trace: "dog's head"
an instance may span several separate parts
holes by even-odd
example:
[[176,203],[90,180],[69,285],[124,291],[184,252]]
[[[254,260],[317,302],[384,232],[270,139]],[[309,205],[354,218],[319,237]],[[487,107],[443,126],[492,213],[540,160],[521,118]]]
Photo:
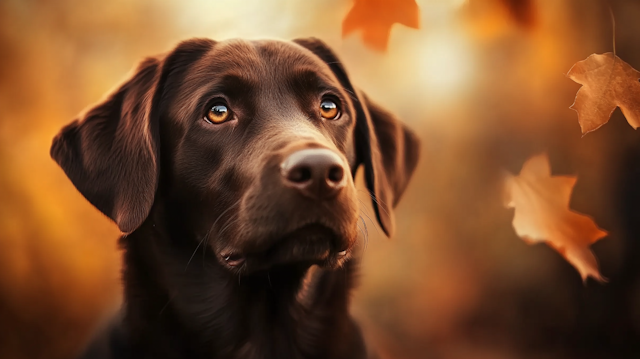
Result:
[[54,140],[51,154],[81,193],[96,207],[115,222],[124,233],[131,233],[142,225],[156,206],[161,205],[172,228],[185,240],[209,245],[221,264],[235,272],[248,273],[283,264],[302,263],[338,266],[348,257],[358,235],[358,203],[353,177],[360,164],[364,165],[366,183],[371,195],[376,216],[383,230],[390,236],[394,230],[393,211],[417,163],[418,139],[390,114],[373,103],[352,85],[344,69],[330,49],[317,39],[304,39],[291,42],[234,40],[222,42],[196,39],[184,42],[166,56],[144,60],[131,78],[105,100],[92,108],[80,119],[66,126]]

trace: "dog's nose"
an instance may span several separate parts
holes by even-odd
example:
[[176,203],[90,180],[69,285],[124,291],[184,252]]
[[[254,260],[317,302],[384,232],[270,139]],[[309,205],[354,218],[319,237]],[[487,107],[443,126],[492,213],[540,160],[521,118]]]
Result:
[[336,196],[346,183],[345,172],[345,167],[340,156],[334,152],[328,149],[320,149],[316,148],[300,150],[289,155],[281,165],[281,172],[285,185],[296,189],[301,193],[306,196],[313,199],[326,199]]

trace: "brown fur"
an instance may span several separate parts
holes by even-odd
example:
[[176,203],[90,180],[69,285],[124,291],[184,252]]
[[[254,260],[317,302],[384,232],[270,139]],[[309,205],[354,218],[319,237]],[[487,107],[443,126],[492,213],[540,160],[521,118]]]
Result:
[[[353,177],[360,163],[364,165],[366,183],[372,195],[377,218],[387,234],[394,233],[393,207],[397,204],[417,163],[418,142],[415,136],[395,118],[355,90],[337,58],[321,41],[309,38],[292,42],[235,40],[217,43],[211,40],[197,39],[183,42],[168,55],[145,60],[131,78],[104,101],[61,131],[54,141],[51,154],[79,190],[96,207],[115,222],[123,232],[125,304],[121,316],[88,347],[85,358],[361,358],[367,355],[359,331],[348,312],[349,297],[358,261],[351,255],[357,239],[358,205]],[[328,149],[339,155],[352,174],[335,198],[312,200],[283,184],[280,165],[291,153],[308,148]],[[202,120],[213,98],[225,98],[235,119],[215,126]],[[325,120],[318,115],[319,101],[328,94],[338,101],[342,114],[338,120]],[[224,253],[246,253],[241,265],[229,265]]]

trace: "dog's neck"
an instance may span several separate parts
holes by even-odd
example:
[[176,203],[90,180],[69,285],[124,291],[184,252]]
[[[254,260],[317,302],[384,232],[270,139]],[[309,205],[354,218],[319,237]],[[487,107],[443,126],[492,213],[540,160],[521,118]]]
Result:
[[[151,357],[165,358],[235,358],[293,358],[352,357],[363,348],[359,332],[348,314],[349,292],[354,284],[355,261],[348,262],[345,267],[335,270],[293,266],[274,270],[255,276],[239,277],[226,270],[206,250],[193,255],[197,242],[181,238],[171,238],[157,227],[163,225],[153,219],[148,221],[139,229],[121,240],[125,252],[124,273],[126,312],[125,325],[129,332],[138,336],[131,338],[132,351],[137,354],[157,350]],[[194,348],[210,348],[208,352],[193,352]],[[163,343],[156,343],[160,337]],[[336,346],[336,342],[346,344]]]

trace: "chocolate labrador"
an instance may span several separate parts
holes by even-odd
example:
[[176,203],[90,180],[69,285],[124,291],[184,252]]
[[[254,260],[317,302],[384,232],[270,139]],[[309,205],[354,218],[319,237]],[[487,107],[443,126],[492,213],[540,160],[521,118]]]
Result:
[[123,233],[120,242],[124,252],[124,305],[120,316],[87,347],[83,358],[363,358],[367,355],[360,331],[348,313],[349,299],[357,266],[356,245],[360,218],[354,176],[360,164],[364,166],[364,175],[377,220],[387,235],[394,233],[393,211],[417,163],[419,144],[417,137],[393,116],[355,89],[337,57],[318,39],[300,39],[291,42],[193,39],[181,43],[169,54],[144,60],[132,76],[105,100],[62,129],[53,142],[51,154],[83,196],[116,224]]

